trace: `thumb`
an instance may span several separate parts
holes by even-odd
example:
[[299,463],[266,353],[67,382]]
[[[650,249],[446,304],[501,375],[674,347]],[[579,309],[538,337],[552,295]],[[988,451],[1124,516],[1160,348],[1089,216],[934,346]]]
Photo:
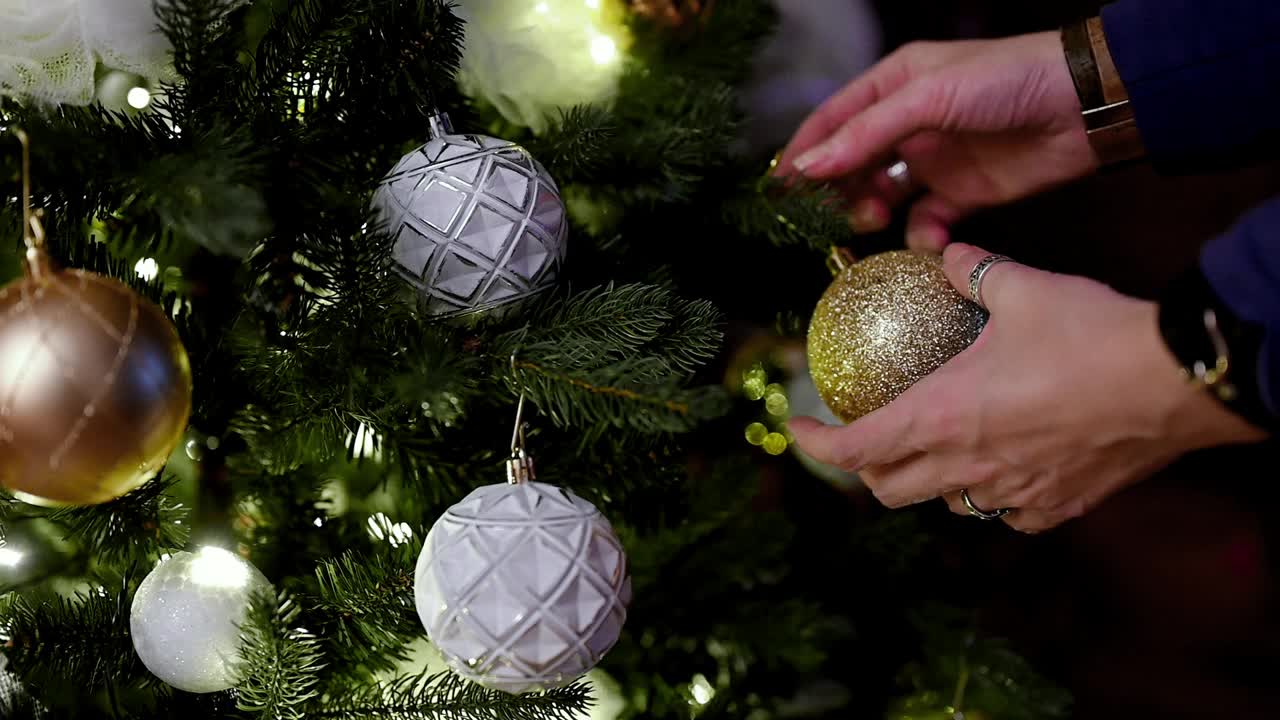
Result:
[[979,298],[975,298],[971,292],[971,277],[978,265],[992,254],[978,247],[956,242],[946,248],[943,255],[944,272],[953,287],[965,297],[977,302],[993,313],[1022,297],[1022,288],[1027,277],[1037,271],[1008,259],[989,266],[983,275],[977,289]]

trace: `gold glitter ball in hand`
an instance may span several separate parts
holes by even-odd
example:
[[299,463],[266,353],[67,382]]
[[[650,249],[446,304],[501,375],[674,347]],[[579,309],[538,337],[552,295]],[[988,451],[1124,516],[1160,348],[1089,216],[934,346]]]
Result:
[[849,423],[891,402],[906,389],[947,362],[975,341],[986,323],[987,312],[958,293],[946,278],[939,257],[906,251],[894,251],[873,255],[844,269],[824,293],[812,317],[806,346],[812,377],[822,399],[837,417]]
[[119,282],[96,274],[75,270],[58,271],[47,267],[0,288],[0,484],[29,502],[59,505],[91,505],[114,499],[145,483],[158,472],[183,435],[191,408],[192,382],[188,357],[173,326],[161,310]]

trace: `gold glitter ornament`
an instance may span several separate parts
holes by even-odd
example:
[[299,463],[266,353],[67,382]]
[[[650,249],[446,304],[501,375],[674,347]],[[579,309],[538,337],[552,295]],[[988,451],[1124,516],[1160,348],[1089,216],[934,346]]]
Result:
[[27,256],[25,276],[0,288],[0,484],[28,502],[59,505],[91,505],[114,499],[143,484],[158,472],[183,435],[191,408],[192,382],[188,357],[173,326],[160,309],[117,281],[90,272],[54,269],[43,249],[43,233],[35,216],[25,209]]
[[807,354],[813,381],[824,402],[840,420],[849,423],[893,401],[898,395],[972,344],[985,326],[987,313],[955,290],[946,277],[939,257],[906,251],[892,251],[871,256],[843,268],[821,298],[812,317],[807,340]]

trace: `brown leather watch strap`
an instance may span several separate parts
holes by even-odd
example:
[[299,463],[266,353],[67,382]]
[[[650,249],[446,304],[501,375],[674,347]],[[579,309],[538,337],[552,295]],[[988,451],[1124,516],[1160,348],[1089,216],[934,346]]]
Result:
[[1102,83],[1086,19],[1066,25],[1062,30],[1063,44],[1072,78],[1083,108],[1097,107],[1105,104]]
[[1144,155],[1144,148],[1128,93],[1108,47],[1101,19],[1094,17],[1064,26],[1062,34],[1064,49],[1081,105],[1090,142],[1103,164],[1111,164],[1133,159]]

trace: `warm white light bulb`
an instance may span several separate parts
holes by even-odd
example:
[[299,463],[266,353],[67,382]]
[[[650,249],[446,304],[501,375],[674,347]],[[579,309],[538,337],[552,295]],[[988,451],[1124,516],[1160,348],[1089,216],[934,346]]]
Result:
[[546,14],[549,13],[549,6],[547,2],[539,2],[535,7],[535,11],[542,14]]
[[159,268],[157,261],[153,258],[143,258],[135,264],[135,271],[138,276],[147,281],[153,280],[158,276]]
[[361,422],[354,433],[348,433],[348,444],[353,450],[355,456],[361,458],[368,457],[380,462],[382,456],[381,448],[382,442],[381,437],[370,427]]
[[704,675],[699,674],[694,677],[690,687],[691,693],[695,702],[700,705],[705,705],[711,701],[715,694],[715,690]]
[[597,35],[591,39],[590,52],[593,59],[598,65],[605,65],[615,60],[617,56],[617,47],[612,38],[604,35]]
[[150,91],[142,87],[134,87],[128,91],[126,98],[129,105],[137,109],[145,108],[151,101],[152,97]]
[[13,549],[9,547],[0,547],[0,567],[14,568],[20,564],[24,556],[22,552]]
[[250,578],[249,568],[244,560],[227,550],[216,546],[204,546],[198,551],[190,566],[190,576],[192,581],[199,585],[210,587],[236,588],[245,586]]
[[600,5],[600,0],[584,0],[587,7],[593,9],[599,9]]

